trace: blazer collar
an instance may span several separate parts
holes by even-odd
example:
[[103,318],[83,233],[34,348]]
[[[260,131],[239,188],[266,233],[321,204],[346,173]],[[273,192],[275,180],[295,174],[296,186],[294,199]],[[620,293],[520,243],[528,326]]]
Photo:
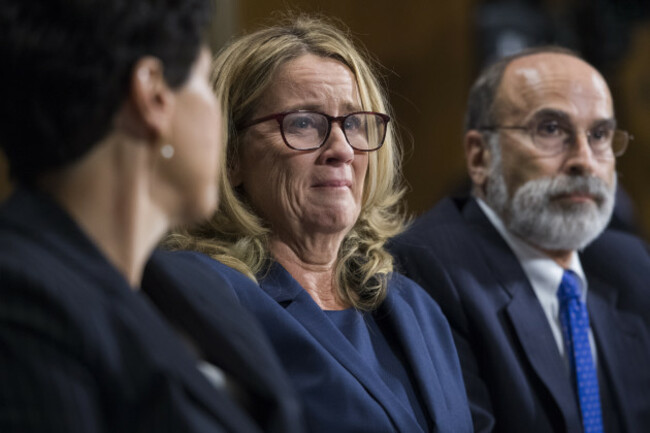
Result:
[[131,287],[121,273],[113,266],[73,219],[49,196],[42,192],[22,186],[18,186],[10,197],[2,206],[0,212],[0,222],[44,247],[52,256],[59,259],[63,267],[74,268],[76,273],[91,281],[93,285],[100,287],[106,292],[115,295],[132,293]]
[[398,337],[404,355],[415,379],[414,386],[421,396],[425,411],[436,425],[432,427],[432,431],[446,431],[454,426],[441,425],[450,418],[444,415],[455,412],[451,407],[458,401],[446,399],[448,395],[444,390],[445,378],[439,378],[439,371],[433,368],[434,362],[431,356],[432,342],[427,342],[421,331],[421,326],[415,319],[415,314],[410,305],[394,292],[394,287],[375,314],[377,320],[385,319]]
[[[90,290],[97,289],[111,297],[119,312],[126,316],[139,318],[139,322],[134,331],[144,343],[160,365],[167,369],[167,373],[182,379],[187,390],[222,422],[227,425],[230,421],[229,408],[237,410],[224,393],[216,391],[196,367],[196,362],[178,340],[178,336],[152,306],[149,299],[141,293],[134,292],[126,280],[108,260],[68,214],[47,195],[39,191],[18,186],[12,195],[2,206],[0,212],[0,221],[3,227],[8,227],[40,245],[52,256],[60,260],[62,268],[71,269],[80,279],[78,284],[87,284]],[[256,428],[252,426],[247,431],[256,432]]]
[[495,279],[511,298],[504,308],[512,323],[517,338],[530,364],[555,401],[559,410],[563,415],[568,431],[579,431],[581,427],[580,416],[569,377],[565,374],[566,368],[557,350],[553,350],[556,344],[547,320],[524,271],[515,255],[505,241],[483,213],[475,199],[467,203],[462,212],[465,219],[469,224],[483,257]]
[[283,305],[287,305],[293,301],[302,294],[306,292],[284,267],[274,260],[268,260],[267,264],[257,276],[257,278],[263,290],[277,302]]
[[368,392],[384,409],[400,432],[418,432],[423,431],[412,414],[404,407],[402,403],[375,372],[367,368],[366,364],[353,346],[318,306],[311,297],[287,271],[279,264],[274,262],[270,266],[267,273],[259,279],[261,288],[277,302],[284,306],[287,312],[292,315],[327,352],[353,376],[359,381]]

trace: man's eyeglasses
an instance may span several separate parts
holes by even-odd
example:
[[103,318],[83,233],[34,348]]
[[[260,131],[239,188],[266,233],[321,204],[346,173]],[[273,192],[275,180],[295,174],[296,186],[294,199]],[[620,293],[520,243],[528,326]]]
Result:
[[301,151],[308,151],[320,148],[327,140],[331,131],[332,123],[336,122],[340,124],[348,144],[356,150],[364,152],[374,151],[380,148],[384,141],[388,124],[390,117],[386,114],[374,112],[355,112],[342,116],[335,117],[315,111],[299,110],[268,115],[254,120],[240,128],[244,129],[254,125],[274,119],[278,122],[281,134],[286,145],[293,149]]
[[[535,123],[528,126],[508,126],[490,125],[479,128],[480,130],[495,131],[499,129],[520,130],[528,132],[535,147],[541,152],[548,156],[554,156],[565,152],[571,144],[576,142],[577,132],[573,126],[556,120],[549,120]],[[608,122],[585,131],[589,145],[595,157],[602,159],[610,159],[623,155],[629,143],[634,138],[626,131],[616,129],[612,123]]]

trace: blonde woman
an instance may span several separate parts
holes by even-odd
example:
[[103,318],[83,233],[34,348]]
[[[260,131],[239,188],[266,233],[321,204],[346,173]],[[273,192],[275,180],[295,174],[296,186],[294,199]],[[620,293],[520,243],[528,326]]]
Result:
[[179,261],[200,261],[231,283],[238,298],[261,320],[304,405],[309,432],[469,432],[472,428],[458,361],[447,322],[432,299],[415,283],[393,272],[393,260],[383,247],[388,238],[402,231],[403,219],[398,206],[402,196],[399,149],[385,96],[366,56],[353,45],[345,32],[323,20],[297,16],[282,24],[239,38],[219,54],[214,64],[216,92],[223,95],[228,125],[227,160],[221,180],[222,208],[209,225],[174,237],[175,246],[207,254],[179,253],[168,263],[159,262],[156,266],[178,266]]

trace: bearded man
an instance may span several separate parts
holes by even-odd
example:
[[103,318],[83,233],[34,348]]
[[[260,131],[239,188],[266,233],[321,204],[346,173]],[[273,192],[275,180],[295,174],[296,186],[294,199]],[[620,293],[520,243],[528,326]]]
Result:
[[612,214],[617,177],[614,165],[629,143],[628,133],[617,129],[610,92],[601,74],[567,49],[548,47],[529,50],[499,61],[484,70],[470,91],[464,143],[468,172],[473,184],[472,198],[446,199],[417,220],[406,233],[394,240],[392,248],[404,272],[419,283],[437,300],[451,324],[477,432],[650,432],[650,260],[646,244],[630,235],[605,229]]

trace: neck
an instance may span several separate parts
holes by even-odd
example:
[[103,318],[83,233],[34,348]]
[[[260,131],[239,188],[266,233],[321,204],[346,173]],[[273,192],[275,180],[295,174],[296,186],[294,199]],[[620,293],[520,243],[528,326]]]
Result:
[[324,310],[341,310],[350,306],[341,300],[338,294],[338,285],[335,279],[335,271],[337,262],[338,252],[343,238],[335,239],[330,236],[319,239],[310,239],[306,242],[298,243],[285,241],[278,237],[271,239],[270,246],[271,253],[275,260],[279,262],[310,295],[315,302]]
[[561,267],[564,269],[569,269],[571,262],[573,251],[569,250],[549,250],[535,247],[547,255]]
[[164,235],[168,225],[167,218],[150,199],[148,174],[146,170],[141,169],[143,161],[146,157],[145,147],[113,140],[99,144],[80,161],[62,170],[44,175],[38,184],[47,192],[65,209],[100,250],[134,288],[139,286],[146,261],[160,238]]

